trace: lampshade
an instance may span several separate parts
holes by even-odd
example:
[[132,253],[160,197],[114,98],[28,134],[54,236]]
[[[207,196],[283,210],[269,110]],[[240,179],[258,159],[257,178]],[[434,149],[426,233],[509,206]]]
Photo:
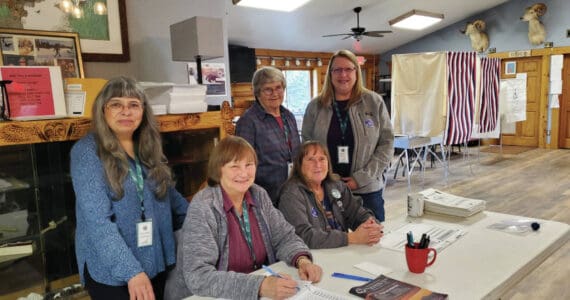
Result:
[[173,61],[195,61],[198,56],[203,60],[215,58],[224,56],[223,33],[223,28],[222,19],[216,18],[196,16],[181,22],[171,25],[170,30],[172,58]]
[[417,10],[413,10],[389,21],[389,24],[394,27],[406,29],[421,30],[433,25],[439,22],[444,18],[443,14],[429,12],[425,11]]

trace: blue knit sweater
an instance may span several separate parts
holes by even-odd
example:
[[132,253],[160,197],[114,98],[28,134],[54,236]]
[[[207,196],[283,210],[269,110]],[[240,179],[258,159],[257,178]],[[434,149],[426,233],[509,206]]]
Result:
[[[143,167],[144,185],[144,205],[146,218],[152,220],[152,246],[137,247],[137,237],[136,228],[141,219],[141,206],[133,180],[128,175],[123,185],[124,197],[118,201],[112,201],[112,192],[107,182],[102,163],[97,154],[97,148],[93,134],[89,134],[74,145],[70,154],[71,175],[76,197],[76,220],[77,224],[75,242],[77,261],[82,282],[84,282],[84,267],[87,263],[90,276],[97,282],[115,286],[126,285],[130,279],[140,272],[144,272],[151,278],[175,263],[175,243],[173,230],[180,228],[185,217],[188,205],[187,201],[172,187],[168,192],[164,201],[158,201],[154,194],[155,183],[146,179],[146,171]],[[134,168],[134,161],[130,161],[131,168]]]

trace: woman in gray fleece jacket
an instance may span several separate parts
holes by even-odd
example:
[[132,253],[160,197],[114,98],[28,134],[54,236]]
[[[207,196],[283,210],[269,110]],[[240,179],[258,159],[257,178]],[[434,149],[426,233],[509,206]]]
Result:
[[296,232],[310,248],[332,248],[344,246],[351,244],[365,244],[372,245],[378,243],[382,235],[382,227],[374,217],[373,213],[363,207],[360,199],[354,196],[344,183],[338,179],[338,175],[332,174],[330,158],[327,148],[318,141],[308,141],[303,143],[295,159],[292,175],[281,189],[279,201],[279,208],[285,217],[295,228]]
[[296,292],[297,283],[288,276],[282,278],[247,274],[260,268],[262,264],[271,264],[281,260],[297,268],[301,279],[316,282],[320,280],[323,269],[312,263],[312,257],[306,245],[295,233],[294,229],[273,205],[266,191],[254,183],[257,160],[255,152],[248,142],[241,137],[228,136],[213,149],[208,166],[208,187],[197,193],[190,204],[181,234],[178,238],[177,265],[168,278],[165,295],[166,299],[181,299],[193,294],[218,298],[245,299],[256,299],[261,296],[281,299],[293,296]]

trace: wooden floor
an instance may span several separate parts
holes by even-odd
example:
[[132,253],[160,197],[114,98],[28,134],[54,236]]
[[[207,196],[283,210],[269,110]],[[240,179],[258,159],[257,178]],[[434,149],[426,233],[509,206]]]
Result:
[[[437,163],[432,169],[429,162],[423,177],[417,168],[412,176],[411,192],[416,192],[430,187],[461,196],[487,200],[487,210],[503,213],[543,219],[553,220],[570,224],[570,150],[556,150],[534,149],[519,154],[515,154],[480,152],[478,147],[472,147],[459,153],[457,151],[452,155],[447,182],[444,178],[444,171],[441,165]],[[570,299],[570,285],[567,280],[570,276],[570,243],[569,241],[506,294],[502,299]],[[405,212],[405,204],[408,187],[406,180],[398,170],[398,177],[394,180],[394,169],[388,173],[387,187],[384,194],[387,222]]]

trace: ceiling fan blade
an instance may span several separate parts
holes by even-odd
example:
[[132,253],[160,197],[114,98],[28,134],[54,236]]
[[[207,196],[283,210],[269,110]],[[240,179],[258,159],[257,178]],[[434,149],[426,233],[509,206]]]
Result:
[[379,33],[373,32],[367,32],[363,33],[363,35],[371,37],[384,37],[384,35]]
[[356,37],[352,35],[349,35],[341,39],[344,40],[345,40],[352,37]]
[[368,31],[365,33],[370,34],[370,33],[375,34],[381,34],[392,33],[392,31],[388,30],[383,30],[385,31],[379,30],[375,30],[373,31]]
[[350,36],[353,34],[351,33],[344,33],[342,34],[334,34],[324,35],[321,37],[328,37],[339,36],[343,36],[345,35]]

